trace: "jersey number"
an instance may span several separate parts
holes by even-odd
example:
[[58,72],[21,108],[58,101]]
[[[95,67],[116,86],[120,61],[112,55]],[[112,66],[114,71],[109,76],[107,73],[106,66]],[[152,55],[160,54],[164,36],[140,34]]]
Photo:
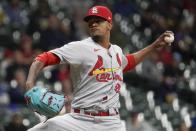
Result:
[[115,87],[115,92],[117,93],[121,92],[120,91],[121,86],[118,82]]

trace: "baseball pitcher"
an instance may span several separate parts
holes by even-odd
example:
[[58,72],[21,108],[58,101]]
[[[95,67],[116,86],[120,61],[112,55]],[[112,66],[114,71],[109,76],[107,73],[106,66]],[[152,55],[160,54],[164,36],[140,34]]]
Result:
[[[119,115],[119,94],[123,81],[123,72],[126,72],[132,69],[140,62],[151,52],[157,48],[163,47],[171,44],[171,41],[166,41],[164,37],[170,38],[174,34],[170,31],[166,31],[161,35],[151,44],[145,48],[133,54],[123,55],[122,49],[117,45],[110,43],[110,32],[112,28],[112,13],[106,6],[95,6],[90,8],[83,20],[87,22],[90,34],[90,37],[80,41],[75,41],[67,44],[59,48],[45,52],[37,56],[31,66],[29,72],[26,84],[27,91],[25,97],[30,107],[35,111],[47,116],[49,119],[45,122],[39,124],[28,130],[31,131],[110,131],[125,131]],[[62,63],[70,64],[70,74],[74,89],[71,113],[59,116],[56,116],[66,102],[66,95],[65,97],[61,95],[53,93],[42,87],[35,87],[34,84],[37,76],[44,67],[57,64],[64,64]]]

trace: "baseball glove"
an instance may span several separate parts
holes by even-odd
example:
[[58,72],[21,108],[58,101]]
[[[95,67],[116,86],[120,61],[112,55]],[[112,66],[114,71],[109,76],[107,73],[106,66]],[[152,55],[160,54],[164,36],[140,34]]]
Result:
[[64,95],[60,95],[47,90],[46,88],[38,87],[33,87],[33,88],[26,92],[24,96],[27,103],[27,106],[30,108],[34,111],[40,114],[40,115],[44,115],[48,118],[54,117],[55,116],[60,112],[63,107],[65,103],[65,99]]

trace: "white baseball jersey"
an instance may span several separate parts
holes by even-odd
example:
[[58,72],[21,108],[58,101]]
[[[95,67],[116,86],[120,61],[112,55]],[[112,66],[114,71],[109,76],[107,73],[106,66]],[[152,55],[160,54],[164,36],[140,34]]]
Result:
[[120,105],[119,100],[119,91],[123,81],[123,74],[122,70],[127,64],[127,60],[125,56],[124,56],[120,47],[116,45],[111,44],[110,48],[108,49],[105,48],[93,41],[91,37],[80,41],[78,41],[69,43],[57,49],[51,50],[51,52],[57,55],[61,59],[61,63],[70,63],[70,72],[71,78],[73,85],[74,91],[73,95],[74,95],[72,103],[72,108],[83,108],[91,110],[107,110],[111,108],[119,108]]

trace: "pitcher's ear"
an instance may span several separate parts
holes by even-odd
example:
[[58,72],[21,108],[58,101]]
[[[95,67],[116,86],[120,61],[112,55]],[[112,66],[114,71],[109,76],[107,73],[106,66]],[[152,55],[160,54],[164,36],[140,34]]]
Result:
[[111,30],[113,26],[112,24],[108,22],[108,30]]

